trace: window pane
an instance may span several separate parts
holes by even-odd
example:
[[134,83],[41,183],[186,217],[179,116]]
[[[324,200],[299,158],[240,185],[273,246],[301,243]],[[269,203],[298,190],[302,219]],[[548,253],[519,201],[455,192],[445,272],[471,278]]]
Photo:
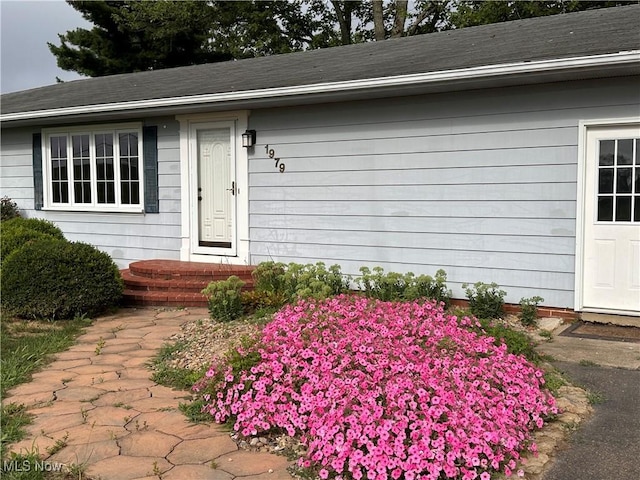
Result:
[[597,221],[613,221],[613,197],[608,196],[606,197],[598,197],[598,210]]
[[617,164],[620,165],[631,165],[633,162],[633,139],[622,139],[618,141]]
[[632,168],[618,168],[617,172],[616,193],[632,193]]
[[91,203],[91,188],[89,182],[74,182],[74,203]]
[[95,134],[96,154],[97,157],[113,157],[113,136],[110,134]]
[[98,203],[102,203],[102,204],[106,203],[106,183],[102,182],[98,182],[97,187],[97,193]]
[[68,181],[67,135],[50,137],[49,142],[51,165],[52,199],[53,203],[68,203],[68,190],[69,186]]
[[635,177],[634,184],[635,185],[634,190],[635,193],[640,193],[640,166],[634,168],[635,173]]
[[50,137],[51,158],[67,158],[67,136],[60,136],[58,137]]
[[616,221],[631,221],[631,199],[630,195],[625,197],[616,197]]
[[113,158],[107,158],[105,161],[106,165],[105,169],[106,173],[106,179],[110,180],[114,180],[115,178],[114,165]]
[[74,159],[73,166],[74,164],[74,176],[75,180],[82,179],[82,173],[81,164],[82,160],[80,159]]
[[73,170],[74,180],[74,203],[91,203],[91,173],[89,143],[89,135],[72,135]]
[[73,157],[89,157],[89,135],[74,135],[72,137],[73,153]]
[[138,168],[138,163],[137,158],[132,158],[130,162],[130,178],[133,180],[137,180],[139,179]]
[[636,196],[634,199],[634,222],[640,222],[640,196]]
[[122,182],[121,185],[121,203],[126,204],[130,204],[130,196],[129,183],[127,182]]
[[61,203],[61,187],[60,183],[56,182],[54,182],[52,186],[53,188],[53,202],[56,203]]
[[78,182],[74,182],[74,201],[77,203],[82,203],[83,194],[82,193],[82,183]]
[[104,159],[97,159],[96,162],[96,179],[99,181],[104,181],[106,178],[106,163]]
[[98,182],[98,203],[103,204],[115,204],[115,184],[112,182]]
[[615,141],[613,140],[601,140],[599,143],[600,147],[599,158],[599,166],[609,166],[613,165]]
[[96,160],[98,195],[98,204],[111,204],[115,203],[115,177],[113,155],[114,154],[113,143],[114,139],[112,134],[103,133],[95,135]]
[[51,163],[52,163],[52,180],[60,180],[60,162],[61,161],[53,159]]
[[121,180],[129,180],[130,178],[129,165],[129,161],[126,159],[121,157],[120,164],[120,170]]
[[640,165],[640,139],[636,139],[635,142],[635,163],[636,165]]
[[131,199],[130,203],[133,204],[138,204],[140,203],[139,194],[139,183],[137,182],[133,183],[132,181],[131,188]]
[[599,172],[599,184],[598,193],[602,194],[603,193],[613,193],[613,182],[614,176],[613,174],[614,170],[607,168],[602,168]]
[[138,135],[135,133],[119,133],[120,152],[121,156],[138,156]]

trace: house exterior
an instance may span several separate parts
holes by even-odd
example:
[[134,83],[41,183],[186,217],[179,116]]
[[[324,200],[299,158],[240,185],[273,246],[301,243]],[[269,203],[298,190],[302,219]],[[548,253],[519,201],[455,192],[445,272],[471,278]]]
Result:
[[[2,155],[0,160],[1,194],[10,196],[28,216],[45,218],[58,224],[69,239],[88,242],[109,253],[123,269],[132,261],[157,258],[244,265],[266,260],[339,263],[344,273],[357,274],[360,266],[381,266],[389,271],[431,274],[444,268],[455,297],[464,298],[462,283],[495,282],[508,292],[507,302],[517,303],[521,297],[543,296],[545,305],[579,311],[640,316],[640,34],[640,6],[634,5],[482,26],[401,39],[230,62],[80,80],[1,96]],[[255,145],[243,148],[244,133],[255,133]]]

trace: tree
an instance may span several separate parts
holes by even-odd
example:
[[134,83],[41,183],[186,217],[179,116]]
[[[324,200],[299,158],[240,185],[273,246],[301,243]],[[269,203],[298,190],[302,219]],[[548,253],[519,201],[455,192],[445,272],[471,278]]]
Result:
[[590,1],[568,0],[542,1],[506,1],[488,0],[486,1],[455,1],[455,7],[451,13],[451,23],[458,28],[543,16],[574,12],[593,9],[619,6],[639,2],[635,1]]
[[48,44],[50,50],[57,58],[58,66],[65,70],[72,70],[88,76],[98,76],[218,61],[232,59],[231,54],[210,49],[207,44],[212,13],[206,3],[195,1],[173,2],[67,1],[70,5],[81,13],[83,17],[95,25],[91,30],[79,28],[60,35],[61,46]]
[[66,1],[95,26],[89,30],[80,28],[59,35],[60,45],[48,44],[60,68],[91,76],[98,76],[180,66],[267,55],[429,33],[454,28],[626,4],[631,1],[605,1],[583,2],[575,0],[511,1],[423,0],[356,0],[200,1],[196,0],[118,1]]
[[270,1],[204,1],[190,0],[177,2],[168,0],[150,1],[66,1],[95,26],[89,30],[80,28],[59,35],[60,45],[48,44],[60,68],[91,76],[98,76],[212,62],[296,51],[311,48],[321,48],[350,42],[352,12],[356,10],[361,13],[363,6],[362,1],[335,2],[343,11],[344,28],[341,42],[339,33],[333,29],[338,17],[322,0]]

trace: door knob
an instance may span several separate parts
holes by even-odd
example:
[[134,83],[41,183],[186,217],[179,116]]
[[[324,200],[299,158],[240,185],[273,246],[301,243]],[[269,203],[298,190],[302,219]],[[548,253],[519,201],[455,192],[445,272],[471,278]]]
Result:
[[226,189],[226,190],[231,192],[232,195],[235,195],[235,181],[232,181],[231,188]]

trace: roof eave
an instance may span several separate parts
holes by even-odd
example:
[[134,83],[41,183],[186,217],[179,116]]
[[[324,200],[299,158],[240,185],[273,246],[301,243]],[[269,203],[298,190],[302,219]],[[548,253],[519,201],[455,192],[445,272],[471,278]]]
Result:
[[381,96],[374,93],[392,90],[406,95],[419,90],[425,91],[431,88],[445,92],[447,84],[453,90],[480,88],[508,83],[512,80],[528,78],[524,83],[538,83],[596,76],[598,72],[606,76],[611,76],[611,70],[620,74],[637,74],[640,66],[640,50],[607,54],[482,66],[451,70],[325,83],[210,94],[69,107],[46,110],[19,112],[0,115],[2,127],[31,125],[43,122],[49,123],[53,120],[76,119],[93,116],[138,114],[142,112],[164,112],[209,107],[220,109],[227,105],[232,106],[255,104],[263,106],[267,104],[281,103],[285,104],[310,103],[310,98],[319,97],[326,101],[361,97],[362,95]]

